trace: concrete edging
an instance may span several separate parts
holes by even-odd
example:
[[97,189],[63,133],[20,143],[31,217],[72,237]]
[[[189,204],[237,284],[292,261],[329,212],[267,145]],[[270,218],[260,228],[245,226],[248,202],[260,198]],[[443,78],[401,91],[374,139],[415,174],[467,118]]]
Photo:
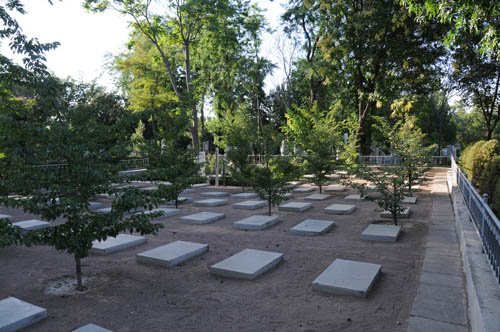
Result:
[[459,245],[463,261],[463,265],[466,281],[466,287],[469,315],[470,323],[472,332],[497,332],[500,326],[500,288],[496,281],[486,256],[482,251],[482,246],[481,241],[470,216],[469,211],[462,194],[456,183],[450,171],[449,170],[447,178],[448,189],[450,194],[454,212],[457,231],[459,239]]

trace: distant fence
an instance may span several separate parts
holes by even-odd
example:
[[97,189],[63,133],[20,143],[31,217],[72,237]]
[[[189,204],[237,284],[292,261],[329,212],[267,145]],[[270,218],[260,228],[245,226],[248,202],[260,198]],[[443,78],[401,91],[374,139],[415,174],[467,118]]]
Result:
[[477,231],[481,239],[483,249],[489,260],[498,283],[500,284],[500,221],[496,216],[488,205],[481,197],[468,179],[465,173],[460,170],[457,165],[454,158],[451,158],[451,165],[453,174],[462,193]]
[[[390,155],[383,156],[365,155],[360,155],[359,160],[360,164],[368,165],[389,166],[398,165],[402,162],[399,157]],[[436,167],[450,167],[451,163],[450,156],[431,156],[431,165],[429,166]]]

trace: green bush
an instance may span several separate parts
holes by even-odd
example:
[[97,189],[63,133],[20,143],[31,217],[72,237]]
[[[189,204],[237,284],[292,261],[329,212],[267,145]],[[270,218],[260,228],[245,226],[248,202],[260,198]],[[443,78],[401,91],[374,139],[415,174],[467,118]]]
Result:
[[498,216],[500,212],[500,177],[496,179],[494,195],[490,202],[491,202],[491,206],[494,211]]
[[500,178],[500,155],[496,155],[490,160],[486,161],[484,169],[481,174],[480,179],[476,184],[481,194],[482,193],[488,193],[491,203],[496,197],[496,189],[497,182]]
[[[484,174],[488,164],[493,160],[495,156],[500,155],[500,142],[497,140],[491,140],[487,141],[479,141],[466,149],[463,153],[460,159],[460,165],[468,175],[469,179],[471,179],[480,192],[488,192],[487,186],[484,184],[488,182],[488,177]],[[497,183],[495,179],[490,178],[493,183]]]
[[465,171],[469,178],[470,180],[472,177],[473,164],[478,151],[486,141],[479,141],[467,147],[463,152],[459,160],[460,167]]

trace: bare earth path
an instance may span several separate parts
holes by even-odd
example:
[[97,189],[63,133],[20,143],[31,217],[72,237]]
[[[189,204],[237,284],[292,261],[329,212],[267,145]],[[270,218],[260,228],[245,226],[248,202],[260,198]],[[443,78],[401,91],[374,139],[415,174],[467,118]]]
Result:
[[[48,309],[48,318],[24,331],[69,331],[88,323],[94,323],[116,332],[149,331],[348,331],[357,332],[368,331],[401,332],[407,330],[407,322],[417,289],[425,250],[426,238],[430,222],[432,202],[428,187],[424,185],[418,195],[418,204],[412,206],[411,220],[404,222],[404,231],[398,243],[377,243],[361,241],[360,235],[365,227],[377,219],[380,211],[374,202],[355,202],[358,209],[349,215],[339,216],[323,214],[323,208],[334,203],[345,203],[343,197],[353,192],[335,193],[331,199],[313,203],[313,208],[304,213],[281,213],[281,222],[266,231],[249,232],[233,228],[233,222],[254,214],[265,214],[266,208],[253,211],[235,210],[230,205],[238,201],[229,197],[230,204],[222,207],[204,208],[184,205],[180,215],[160,220],[165,226],[158,237],[149,236],[145,245],[102,257],[92,255],[84,259],[83,273],[89,278],[87,291],[79,294],[45,294],[47,285],[54,280],[73,278],[74,264],[72,257],[48,247],[13,247],[0,249],[0,300],[10,295]],[[312,290],[311,282],[337,258],[382,264],[382,276],[366,299],[344,296],[332,296]],[[220,278],[209,274],[208,267],[246,248],[258,249],[284,253],[284,261],[274,269],[252,281]],[[209,244],[209,252],[179,266],[168,268],[137,264],[135,254],[177,240],[182,240]],[[337,226],[330,232],[320,237],[301,237],[290,234],[288,230],[306,218],[336,220]],[[187,225],[179,222],[179,217],[201,211],[225,212],[226,217],[210,225]],[[0,213],[12,214],[16,222],[29,216],[14,210],[0,207]],[[190,195],[194,200],[203,199],[199,192],[215,190],[207,186]],[[294,194],[294,201],[301,201],[309,194]],[[239,188],[217,188],[235,193],[240,192]],[[102,200],[109,206],[110,201]]]

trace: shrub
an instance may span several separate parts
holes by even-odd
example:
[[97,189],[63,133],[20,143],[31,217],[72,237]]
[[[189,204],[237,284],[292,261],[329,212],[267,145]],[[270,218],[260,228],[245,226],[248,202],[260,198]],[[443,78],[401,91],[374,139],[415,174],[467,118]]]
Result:
[[500,155],[500,142],[496,140],[487,141],[478,149],[477,154],[473,157],[474,159],[472,165],[472,178],[474,182],[479,188],[480,192],[487,192],[486,189],[481,187],[481,180],[484,173],[488,164],[495,156]]
[[500,213],[500,177],[498,178],[497,179],[495,185],[495,189],[493,197],[491,201],[491,206],[494,211],[497,215]]
[[461,167],[466,173],[470,180],[472,177],[473,163],[478,151],[486,141],[479,141],[467,147],[463,152],[460,158],[459,163]]
[[499,178],[500,180],[500,155],[496,155],[490,160],[486,161],[484,169],[481,174],[479,182],[475,184],[479,187],[478,188],[481,193],[488,193],[490,200],[490,202],[494,200],[496,196],[496,185]]

